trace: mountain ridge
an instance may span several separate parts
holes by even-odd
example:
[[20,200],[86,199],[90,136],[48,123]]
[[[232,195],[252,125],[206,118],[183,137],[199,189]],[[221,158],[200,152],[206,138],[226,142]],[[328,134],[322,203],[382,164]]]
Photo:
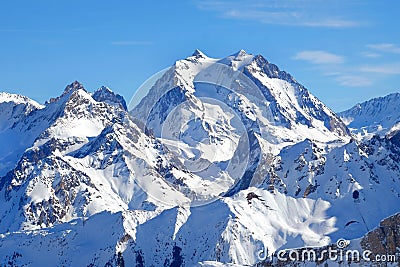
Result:
[[353,132],[359,136],[365,136],[370,137],[375,134],[385,134],[394,126],[400,122],[400,109],[398,108],[400,104],[400,93],[392,93],[385,96],[374,98],[364,102],[356,104],[356,105],[349,109],[338,113],[341,118],[345,121],[347,126],[353,129]]

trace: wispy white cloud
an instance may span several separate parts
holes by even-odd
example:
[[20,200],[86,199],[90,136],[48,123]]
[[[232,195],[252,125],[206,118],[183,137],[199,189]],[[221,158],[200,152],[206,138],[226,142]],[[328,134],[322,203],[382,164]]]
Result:
[[365,72],[371,73],[386,74],[400,74],[400,62],[396,62],[398,63],[383,64],[379,65],[372,65],[364,66],[360,68],[360,71]]
[[293,59],[298,60],[304,60],[310,62],[314,64],[339,64],[344,62],[345,58],[342,56],[331,53],[326,51],[318,50],[311,50],[307,51],[302,51],[296,54],[293,58]]
[[379,44],[370,44],[366,46],[369,48],[377,51],[384,52],[398,54],[400,54],[400,46],[390,43],[383,43]]
[[369,58],[377,58],[381,57],[381,54],[374,52],[368,51],[364,51],[366,52],[363,52],[360,54],[364,57]]
[[209,0],[207,1],[198,1],[198,8],[218,12],[222,17],[227,18],[261,22],[266,24],[283,25],[312,27],[342,28],[360,26],[359,22],[352,20],[343,17],[344,10],[351,0],[341,4],[338,10],[337,2],[328,0],[323,1],[319,0],[276,0],[262,1],[258,0],[238,1],[215,1]]
[[346,20],[336,18],[329,18],[327,19],[321,19],[317,21],[305,21],[302,26],[317,27],[337,28],[342,28],[355,27],[359,25],[358,23],[354,21]]
[[363,87],[370,86],[372,83],[372,81],[368,78],[364,76],[354,75],[341,75],[336,78],[336,81],[340,84],[344,86],[353,87]]
[[257,11],[235,10],[229,10],[231,11],[224,12],[221,16],[228,18],[233,18],[247,20],[253,20],[258,21],[262,23],[269,24],[287,25],[294,26],[319,27],[341,28],[344,27],[352,27],[357,26],[356,22],[334,18],[322,18],[314,20],[308,19],[310,20],[304,19],[305,15],[304,13],[295,12],[275,11]]
[[[332,77],[333,80],[339,84],[346,87],[368,87],[385,78],[391,75],[400,75],[400,61],[394,61],[393,63],[394,54],[400,54],[400,47],[394,44],[384,43],[379,44],[370,44],[365,46],[370,50],[360,52],[359,56],[364,57],[364,64],[360,65],[355,65],[349,60],[345,56],[336,54],[321,50],[313,50],[299,51],[292,59],[299,60],[303,60],[314,64],[313,69],[320,72],[323,75]],[[374,60],[373,64],[370,63],[372,58],[384,58],[385,53],[390,53],[391,61],[385,62],[381,60]],[[341,64],[348,61],[348,64]]]
[[342,67],[336,71],[332,71],[324,72],[323,75],[330,76],[332,76],[337,83],[343,86],[350,87],[365,87],[369,86],[373,84],[373,78],[372,80],[370,76],[366,77],[364,73],[360,73],[360,71],[354,68],[350,68],[346,67],[342,68]]
[[333,80],[342,86],[349,87],[364,87],[371,86],[374,81],[371,77],[362,72],[359,67],[357,67],[341,64],[346,61],[346,58],[343,56],[321,50],[311,50],[307,51],[302,51],[296,54],[292,59],[299,60],[304,60],[316,65],[313,67],[319,71],[326,76],[331,76]]
[[115,41],[111,42],[111,45],[120,46],[147,46],[155,44],[153,43],[155,42],[147,41],[130,40],[128,41]]

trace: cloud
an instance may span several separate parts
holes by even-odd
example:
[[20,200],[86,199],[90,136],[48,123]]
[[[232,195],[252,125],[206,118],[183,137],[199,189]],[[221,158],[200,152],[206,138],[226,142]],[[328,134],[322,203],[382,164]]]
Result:
[[336,71],[325,72],[324,75],[328,76],[332,76],[337,83],[343,86],[350,87],[365,87],[369,86],[373,84],[373,80],[369,79],[372,77],[366,77],[356,69],[347,67],[343,68],[341,66],[340,70]]
[[355,27],[360,25],[356,21],[343,18],[344,10],[351,0],[345,2],[339,6],[337,2],[330,0],[307,0],[269,0],[268,2],[259,0],[237,1],[213,1],[198,1],[198,8],[219,13],[221,17],[226,18],[242,20],[255,21],[267,24],[294,26],[313,27],[340,28]]
[[353,75],[344,75],[336,78],[336,81],[340,84],[344,86],[355,87],[364,87],[368,86],[372,84],[372,81],[366,77]]
[[339,64],[345,62],[345,57],[341,56],[335,54],[320,50],[314,50],[310,51],[302,51],[296,54],[293,58],[296,60],[304,60],[310,62],[314,64]]
[[337,19],[332,18],[330,19],[322,19],[318,21],[306,21],[302,24],[303,26],[316,27],[339,28],[355,27],[359,24],[353,21]]
[[135,40],[132,40],[128,41],[115,41],[111,42],[111,45],[120,46],[147,46],[155,44],[153,43],[155,42],[147,41],[141,41]]
[[392,64],[373,65],[364,66],[359,69],[363,72],[373,73],[384,74],[400,74],[400,63],[390,63]]
[[373,50],[379,51],[382,52],[392,53],[396,54],[400,54],[400,46],[394,45],[396,44],[388,43],[383,43],[379,44],[371,44],[367,45],[367,47]]
[[367,58],[377,58],[381,57],[381,54],[373,52],[362,52],[361,55]]
[[232,10],[225,12],[221,15],[226,18],[231,18],[247,20],[254,20],[262,23],[269,24],[273,24],[295,26],[320,27],[340,28],[343,27],[353,27],[357,25],[355,22],[345,20],[330,18],[325,19],[325,18],[314,20],[300,19],[306,15],[296,12],[274,11],[257,11],[235,10]]

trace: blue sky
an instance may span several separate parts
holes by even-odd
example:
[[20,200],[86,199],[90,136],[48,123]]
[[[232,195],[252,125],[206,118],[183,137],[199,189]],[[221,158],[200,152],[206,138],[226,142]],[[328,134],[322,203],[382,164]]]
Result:
[[291,74],[314,94],[335,111],[340,111],[370,98],[400,91],[400,36],[399,1],[324,0],[258,0],[236,1],[215,0],[197,1],[105,1],[99,0],[61,1],[2,1],[0,7],[0,90],[26,95],[40,102],[60,94],[65,86],[75,80],[80,80],[90,92],[104,84],[124,96],[129,101],[136,88],[151,75],[181,59],[191,55],[197,47],[211,57],[220,58],[234,53],[241,49],[254,54],[260,54]]

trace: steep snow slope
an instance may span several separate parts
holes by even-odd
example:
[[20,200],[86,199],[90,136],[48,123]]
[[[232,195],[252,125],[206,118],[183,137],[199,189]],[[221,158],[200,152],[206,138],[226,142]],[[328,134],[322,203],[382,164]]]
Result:
[[329,148],[323,144],[306,141],[284,149],[275,160],[264,183],[264,187],[273,188],[294,197],[305,197],[315,199],[321,198],[329,202],[331,207],[327,213],[337,218],[335,224],[338,229],[330,236],[334,240],[341,238],[351,239],[359,237],[376,226],[381,219],[398,212],[398,207],[394,205],[388,205],[384,203],[398,203],[400,199],[400,173],[399,169],[400,159],[400,149],[386,138],[373,137],[372,139],[359,144],[352,142],[342,146]]
[[[329,244],[328,234],[333,231],[334,220],[326,217],[326,211],[330,204],[321,200],[301,199],[289,198],[280,193],[274,194],[267,191],[253,188],[241,192],[233,198],[221,199],[207,206],[197,207],[188,210],[184,208],[175,208],[164,212],[155,218],[138,226],[137,230],[136,241],[129,244],[129,248],[124,254],[124,258],[128,259],[132,251],[143,256],[143,261],[145,266],[153,264],[160,265],[169,260],[174,251],[179,251],[179,256],[186,266],[194,266],[199,262],[214,259],[218,261],[240,264],[253,264],[258,261],[257,252],[262,248],[263,244],[272,251],[282,246],[288,242],[311,245],[320,245]],[[183,220],[184,224],[177,230],[175,221]]]
[[43,108],[43,106],[26,97],[18,95],[6,93],[0,93],[0,140],[4,141],[0,147],[0,175],[4,175],[6,171],[12,168],[20,157],[25,149],[32,145],[33,141],[41,130],[36,131],[29,127],[37,111]]
[[0,253],[1,256],[8,255],[2,259],[4,263],[13,266],[119,266],[123,266],[123,260],[121,253],[130,236],[125,229],[126,225],[129,224],[130,229],[134,229],[134,225],[151,217],[149,212],[120,212],[116,213],[104,212],[95,215],[87,219],[77,219],[67,223],[50,228],[35,231],[23,232],[17,232],[10,235],[3,235],[1,241],[2,249]]

